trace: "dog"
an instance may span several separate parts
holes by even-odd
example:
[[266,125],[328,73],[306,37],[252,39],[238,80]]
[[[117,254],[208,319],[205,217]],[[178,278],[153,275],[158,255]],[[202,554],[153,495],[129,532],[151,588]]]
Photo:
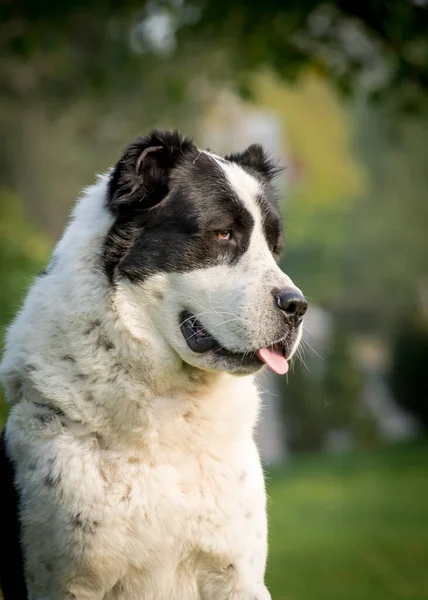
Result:
[[192,140],[175,131],[155,130],[129,144],[115,166],[84,191],[46,271],[38,276],[8,334],[0,375],[12,407],[2,439],[2,543],[7,555],[0,565],[5,600],[266,600],[271,597],[264,582],[267,547],[266,495],[262,468],[254,437],[260,404],[255,375],[264,365],[283,375],[300,340],[307,303],[302,293],[277,265],[284,237],[273,181],[279,169],[259,144],[224,158],[196,147]]

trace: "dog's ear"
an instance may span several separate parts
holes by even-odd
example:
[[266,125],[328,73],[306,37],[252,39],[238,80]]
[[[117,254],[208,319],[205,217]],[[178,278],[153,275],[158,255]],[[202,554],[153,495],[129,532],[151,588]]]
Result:
[[167,194],[169,190],[169,176],[171,171],[187,153],[197,153],[197,149],[190,138],[183,137],[178,131],[154,130],[149,135],[138,138],[125,148],[121,158],[115,166],[110,176],[108,190],[108,205],[114,214],[127,214],[135,210],[143,210],[158,204]]
[[244,151],[239,153],[235,153],[225,157],[229,161],[236,163],[245,168],[251,171],[265,181],[270,182],[282,171],[282,167],[278,166],[262,147],[260,144],[252,144]]

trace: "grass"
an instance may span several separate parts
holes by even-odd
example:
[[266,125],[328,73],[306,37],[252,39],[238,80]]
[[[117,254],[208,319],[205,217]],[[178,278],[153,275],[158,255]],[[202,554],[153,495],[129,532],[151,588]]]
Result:
[[428,443],[401,445],[373,454],[338,457],[324,457],[294,461],[288,468],[270,474],[268,488],[270,499],[270,554],[267,575],[267,583],[274,600],[428,600]]

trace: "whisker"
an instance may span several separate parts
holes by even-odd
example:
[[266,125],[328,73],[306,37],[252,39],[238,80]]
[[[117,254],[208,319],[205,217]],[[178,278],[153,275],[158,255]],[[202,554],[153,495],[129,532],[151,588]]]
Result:
[[303,336],[302,337],[302,343],[306,345],[316,356],[322,360],[324,360],[324,358],[320,355],[318,353],[312,346],[307,339]]
[[[218,327],[222,325],[226,324],[230,322],[235,321],[240,319],[240,317],[235,317],[237,318],[230,319],[219,323],[214,326],[210,332],[211,334],[212,332],[212,330],[214,330]],[[198,332],[194,332],[192,335],[187,338],[187,339],[191,339],[193,337],[198,335]]]
[[[221,316],[213,305],[212,302],[210,295],[208,298],[210,305],[210,306],[214,312],[220,316]],[[238,315],[236,311],[225,311],[223,306],[220,307],[217,308],[223,309],[222,313],[226,314],[226,313]]]
[[309,373],[311,373],[311,372],[305,360],[304,355],[304,349],[301,347],[299,347],[296,352],[296,354],[299,359]]

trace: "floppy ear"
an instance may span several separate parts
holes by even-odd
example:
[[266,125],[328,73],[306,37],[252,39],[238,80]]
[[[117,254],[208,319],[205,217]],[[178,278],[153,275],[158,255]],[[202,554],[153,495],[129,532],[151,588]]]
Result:
[[266,182],[270,182],[282,171],[282,167],[278,166],[268,155],[261,145],[257,144],[252,144],[244,151],[239,153],[235,153],[225,157],[229,161],[234,162],[251,171],[260,177]]
[[167,194],[169,190],[169,176],[171,169],[175,167],[186,153],[197,153],[197,149],[190,138],[183,137],[178,131],[154,130],[149,135],[137,138],[134,142],[126,147],[121,158],[115,166],[110,176],[108,191],[108,205],[112,212],[117,215],[137,210],[150,208],[160,202]]

